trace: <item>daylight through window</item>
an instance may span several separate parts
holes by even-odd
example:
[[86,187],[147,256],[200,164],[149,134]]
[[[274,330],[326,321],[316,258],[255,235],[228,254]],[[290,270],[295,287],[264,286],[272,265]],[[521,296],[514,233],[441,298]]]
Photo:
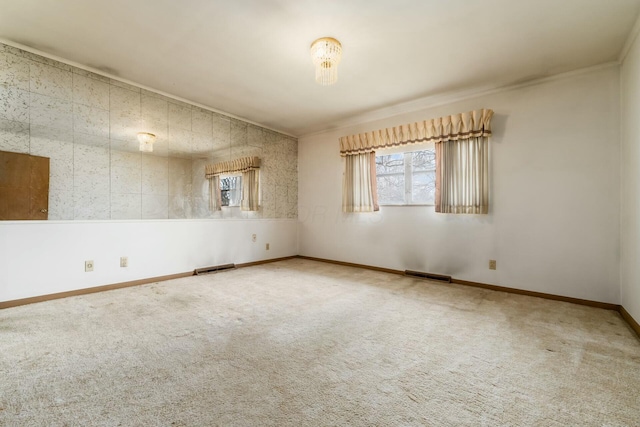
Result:
[[223,206],[230,206],[228,207],[240,206],[242,195],[241,186],[242,176],[223,176],[220,178],[221,204]]
[[379,204],[384,205],[434,205],[435,189],[435,149],[432,145],[425,149],[416,151],[386,154],[382,152],[376,156],[376,166],[377,184]]

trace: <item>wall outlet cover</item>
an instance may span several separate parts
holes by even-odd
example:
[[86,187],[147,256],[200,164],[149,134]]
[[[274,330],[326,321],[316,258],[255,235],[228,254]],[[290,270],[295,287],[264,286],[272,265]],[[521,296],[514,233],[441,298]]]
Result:
[[86,261],[85,262],[85,272],[92,272],[94,269],[94,263],[92,260],[88,260]]

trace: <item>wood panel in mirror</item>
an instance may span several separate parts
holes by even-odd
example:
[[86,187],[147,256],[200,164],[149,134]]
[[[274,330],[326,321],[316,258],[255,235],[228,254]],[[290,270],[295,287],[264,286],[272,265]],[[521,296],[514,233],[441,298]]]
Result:
[[0,220],[48,220],[49,178],[49,158],[9,152],[0,151]]

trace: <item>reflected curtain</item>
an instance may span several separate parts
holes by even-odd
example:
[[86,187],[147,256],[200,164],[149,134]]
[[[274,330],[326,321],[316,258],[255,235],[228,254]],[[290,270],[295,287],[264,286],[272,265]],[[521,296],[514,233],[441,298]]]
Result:
[[210,208],[212,211],[221,210],[222,204],[220,186],[220,175],[227,174],[242,174],[242,191],[241,210],[250,211],[255,211],[259,210],[259,170],[261,162],[258,157],[244,157],[236,159],[205,166],[205,177],[209,180],[210,194]]
[[255,169],[252,169],[242,173],[242,191],[241,210],[246,211],[257,211],[259,208],[259,170]]
[[210,195],[209,200],[209,206],[211,211],[220,211],[222,203],[221,199],[220,180],[220,175],[215,175],[208,178]]
[[244,157],[228,161],[211,164],[205,166],[205,176],[208,178],[213,175],[230,174],[235,174],[244,172],[253,169],[260,169],[261,160],[257,157]]
[[482,136],[465,139],[453,140],[436,143],[436,176],[435,211],[440,213],[471,214],[487,214],[489,202],[489,148],[488,137]]
[[343,181],[343,212],[371,212],[379,210],[377,195],[376,170],[375,167],[375,151],[350,155],[345,155],[345,169]]

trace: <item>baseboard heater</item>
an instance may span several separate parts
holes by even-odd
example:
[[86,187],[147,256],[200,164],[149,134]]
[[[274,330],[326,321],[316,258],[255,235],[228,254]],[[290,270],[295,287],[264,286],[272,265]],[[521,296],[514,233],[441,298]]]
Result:
[[194,271],[194,275],[201,275],[219,272],[232,269],[236,269],[236,268],[235,264],[223,264],[225,265],[214,266],[196,269]]
[[417,277],[432,280],[444,282],[451,283],[451,276],[435,274],[433,273],[421,272],[417,271],[405,270],[404,274],[407,276]]

